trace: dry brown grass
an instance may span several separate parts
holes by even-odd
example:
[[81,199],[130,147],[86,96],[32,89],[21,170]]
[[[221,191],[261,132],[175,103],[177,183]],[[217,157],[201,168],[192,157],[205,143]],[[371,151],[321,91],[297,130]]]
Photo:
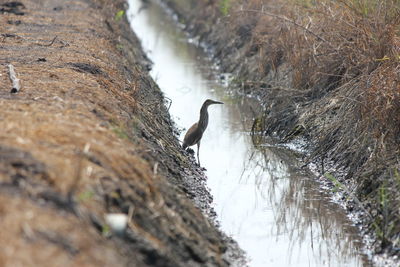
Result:
[[[311,137],[316,146],[313,155],[323,160],[327,158],[335,161],[337,165],[347,171],[347,178],[356,178],[358,182],[358,195],[375,215],[368,223],[372,225],[371,229],[377,236],[379,247],[389,249],[398,246],[397,234],[400,230],[398,212],[400,204],[399,186],[397,174],[400,168],[398,153],[400,146],[400,82],[399,78],[400,46],[400,3],[396,1],[292,1],[288,3],[272,1],[256,1],[240,2],[232,7],[231,14],[241,13],[240,25],[234,23],[235,18],[229,18],[232,29],[237,29],[243,24],[249,23],[254,25],[248,42],[246,56],[259,62],[258,74],[252,77],[266,78],[272,86],[265,101],[273,103],[266,116],[266,131],[288,138],[295,136],[300,132]],[[284,72],[288,67],[291,71],[289,87],[301,90],[290,92],[275,79],[271,79],[271,72]],[[331,171],[324,168],[322,163],[322,172]]]
[[[339,0],[331,1],[293,0],[289,1],[257,0],[242,1],[221,0],[217,1],[192,1],[192,10],[176,8],[183,19],[192,26],[187,28],[212,45],[216,56],[220,59],[223,70],[236,74],[236,82],[245,93],[256,93],[262,96],[267,108],[262,120],[258,119],[257,124],[263,125],[265,134],[275,135],[286,141],[299,135],[307,137],[313,142],[312,158],[323,162],[330,158],[342,170],[346,170],[347,175],[341,178],[342,182],[356,181],[353,190],[373,215],[373,220],[365,219],[377,237],[378,248],[398,248],[390,251],[397,253],[400,242],[398,237],[400,221],[399,211],[400,203],[399,184],[400,118],[400,2],[396,0]],[[321,172],[334,171],[325,166],[321,163]],[[179,2],[179,0],[166,0],[166,2]]]
[[[218,232],[178,187],[167,181],[167,175],[178,184],[183,178],[183,168],[191,165],[188,158],[181,156],[181,149],[172,132],[172,125],[168,123],[168,116],[163,105],[161,92],[137,62],[144,61],[138,42],[132,34],[127,21],[114,19],[116,13],[124,8],[124,1],[104,0],[74,1],[26,0],[23,16],[0,12],[0,32],[5,34],[0,37],[0,159],[0,222],[2,247],[8,247],[0,252],[0,265],[5,266],[144,266],[152,262],[172,266],[199,264],[198,261],[220,263],[223,246]],[[104,215],[111,212],[126,213],[132,216],[126,238],[106,237]],[[13,64],[23,89],[17,94],[10,94],[11,85],[6,67],[9,63]]]

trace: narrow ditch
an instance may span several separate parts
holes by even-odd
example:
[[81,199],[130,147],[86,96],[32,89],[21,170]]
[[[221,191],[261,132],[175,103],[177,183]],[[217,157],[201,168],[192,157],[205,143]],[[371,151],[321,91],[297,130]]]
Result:
[[214,199],[214,206],[221,229],[236,240],[246,252],[251,266],[320,266],[371,266],[357,230],[340,207],[332,201],[312,175],[301,168],[301,164],[294,152],[271,145],[262,140],[255,145],[254,140],[249,134],[258,103],[252,99],[236,95],[229,87],[229,74],[219,73],[203,51],[194,45],[197,40],[190,40],[178,29],[177,24],[158,3],[130,0],[128,14],[132,28],[141,40],[143,47],[153,62],[151,74],[171,103],[170,113],[181,130],[181,141],[186,129],[192,125],[198,118],[201,105],[208,98],[224,102],[224,106],[213,106],[209,108],[210,122],[201,144],[200,159],[208,177],[207,182]]

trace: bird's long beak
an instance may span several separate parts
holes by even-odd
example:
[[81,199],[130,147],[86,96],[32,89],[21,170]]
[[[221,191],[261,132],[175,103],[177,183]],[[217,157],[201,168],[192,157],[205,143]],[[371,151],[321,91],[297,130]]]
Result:
[[210,104],[225,104],[223,102],[215,101],[214,101]]

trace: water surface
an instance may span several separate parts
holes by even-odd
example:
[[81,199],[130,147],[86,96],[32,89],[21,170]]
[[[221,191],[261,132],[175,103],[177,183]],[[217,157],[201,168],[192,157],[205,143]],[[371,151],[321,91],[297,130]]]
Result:
[[173,100],[169,112],[179,127],[188,128],[198,120],[201,105],[208,98],[223,101],[225,105],[214,105],[209,107],[209,125],[201,141],[200,157],[202,165],[207,169],[208,185],[214,198],[215,208],[223,231],[232,236],[247,253],[250,266],[370,266],[361,252],[361,243],[357,232],[338,205],[331,203],[329,197],[321,191],[319,184],[311,177],[298,168],[298,163],[292,152],[264,144],[255,148],[249,133],[254,114],[254,104],[252,100],[234,95],[218,77],[204,53],[196,47],[188,43],[187,38],[179,29],[171,17],[166,15],[161,6],[150,1],[144,6],[140,0],[130,0],[128,14],[132,28],[141,40],[143,46],[154,65],[151,74],[167,97]]

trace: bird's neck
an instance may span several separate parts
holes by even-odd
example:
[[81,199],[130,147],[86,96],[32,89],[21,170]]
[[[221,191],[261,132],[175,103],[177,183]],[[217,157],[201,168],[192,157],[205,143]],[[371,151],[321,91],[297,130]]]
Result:
[[200,112],[200,116],[198,124],[200,129],[204,130],[203,131],[207,128],[208,122],[208,106],[203,105]]

